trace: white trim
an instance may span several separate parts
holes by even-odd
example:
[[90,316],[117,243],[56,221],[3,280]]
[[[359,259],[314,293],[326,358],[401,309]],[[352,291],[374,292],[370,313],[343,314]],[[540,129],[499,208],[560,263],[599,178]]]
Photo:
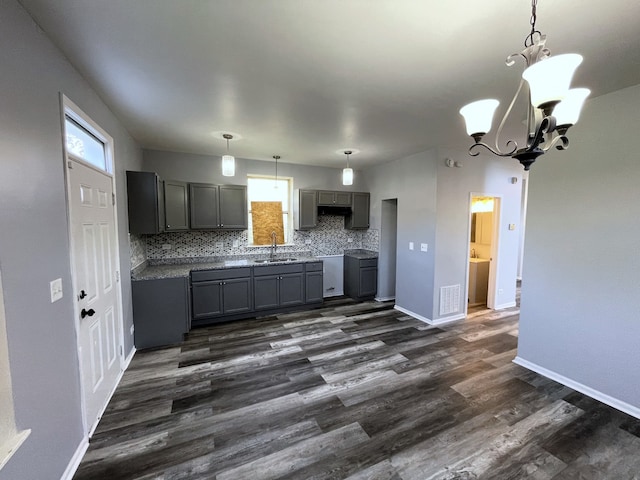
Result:
[[635,406],[620,400],[555,372],[547,369],[524,359],[517,355],[513,362],[514,363],[537,373],[586,395],[634,417],[640,419],[640,407]]
[[518,304],[515,301],[507,303],[498,305],[492,310],[498,310],[510,308],[514,307]]
[[[120,371],[114,389],[116,388],[128,364],[124,361],[124,310],[120,267],[121,269],[120,241],[118,225],[118,198],[115,175],[116,167],[114,139],[81,109],[65,95],[61,93],[60,97],[63,152],[66,211],[67,215],[70,255],[71,261],[70,265],[73,290],[77,291],[75,271],[73,236],[71,230],[71,214],[69,204],[69,175],[66,162],[74,161],[79,162],[110,177],[114,199],[114,207],[113,211],[114,219],[115,250],[116,280],[116,301],[120,319],[119,338],[117,353]],[[70,154],[66,149],[65,128],[66,116],[68,116],[89,130],[104,143],[106,159],[106,171],[97,168],[89,163]],[[80,378],[81,394],[81,412],[84,432],[89,438],[97,426],[102,415],[108,404],[108,400],[104,405],[98,417],[92,425],[87,425],[84,387],[82,379],[81,348],[79,341],[79,316],[78,305],[74,301],[74,314],[77,339],[77,355]],[[112,390],[108,399],[114,394]]]
[[61,477],[61,480],[71,480],[75,474],[89,446],[89,442],[88,437],[85,436],[81,441],[79,445],[71,459],[65,471]]
[[384,302],[388,301],[395,300],[396,297],[394,296],[387,296],[385,297],[375,297],[375,300],[379,302]]
[[422,322],[435,326],[449,323],[455,321],[467,318],[465,314],[459,314],[454,316],[433,320],[415,313],[398,305],[394,305],[394,309],[395,309],[411,316]]
[[0,471],[7,464],[10,459],[17,451],[31,433],[31,429],[27,429],[19,432],[12,436],[0,445],[0,453],[3,457],[0,457]]

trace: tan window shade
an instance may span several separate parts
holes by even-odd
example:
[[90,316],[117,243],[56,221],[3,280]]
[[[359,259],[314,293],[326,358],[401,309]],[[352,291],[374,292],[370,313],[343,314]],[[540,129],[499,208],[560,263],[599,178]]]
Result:
[[276,233],[277,244],[284,244],[284,234],[283,219],[282,202],[253,202],[252,200],[251,205],[253,232],[253,243],[256,245],[268,245],[272,243],[272,232]]

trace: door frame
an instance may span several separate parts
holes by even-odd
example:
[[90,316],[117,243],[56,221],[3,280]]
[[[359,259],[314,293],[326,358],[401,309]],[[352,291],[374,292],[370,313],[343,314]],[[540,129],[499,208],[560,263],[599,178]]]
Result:
[[[118,197],[116,188],[115,171],[114,139],[73,102],[61,92],[60,94],[61,128],[62,135],[64,180],[65,186],[65,203],[67,218],[67,230],[69,238],[69,254],[73,296],[78,290],[74,252],[74,241],[72,231],[70,201],[70,184],[68,166],[68,162],[72,160],[110,177],[113,194],[114,210],[113,208],[114,219],[116,282],[115,290],[116,296],[116,306],[119,316],[119,333],[117,353],[120,376],[116,382],[116,387],[125,369],[124,344],[124,312],[122,298],[122,292],[119,236],[118,225]],[[65,127],[66,115],[88,130],[105,145],[107,171],[101,170],[73,154],[67,151]],[[115,391],[115,386],[111,393],[98,417],[92,425],[88,425],[86,417],[85,386],[82,381],[84,368],[81,361],[80,328],[80,314],[78,302],[73,301],[74,325],[76,333],[76,350],[81,396],[81,412],[84,434],[90,438],[94,431],[108,404],[108,401]]]
[[[474,197],[490,197],[494,198],[492,234],[491,251],[487,298],[487,308],[495,310],[495,306],[500,304],[498,297],[499,271],[498,266],[500,262],[499,252],[500,238],[500,228],[502,217],[502,203],[505,195],[487,192],[470,192],[468,202],[468,222],[466,248],[465,254],[466,268],[465,290],[466,294],[464,298],[469,298],[469,280],[470,268],[469,261],[471,238],[472,214],[471,208]],[[465,317],[468,313],[468,300],[465,304]]]

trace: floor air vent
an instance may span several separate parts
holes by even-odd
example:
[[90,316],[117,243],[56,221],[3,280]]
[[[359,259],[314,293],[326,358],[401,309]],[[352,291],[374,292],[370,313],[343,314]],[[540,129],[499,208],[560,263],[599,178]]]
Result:
[[445,315],[455,313],[459,311],[460,299],[460,284],[456,285],[448,286],[441,287],[440,292],[440,310],[439,315]]

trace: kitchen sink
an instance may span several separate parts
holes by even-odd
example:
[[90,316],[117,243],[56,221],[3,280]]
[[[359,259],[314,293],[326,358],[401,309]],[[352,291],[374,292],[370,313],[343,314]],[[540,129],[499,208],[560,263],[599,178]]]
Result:
[[295,261],[298,259],[296,258],[274,258],[272,259],[254,260],[254,263],[262,264],[266,263],[287,262]]

